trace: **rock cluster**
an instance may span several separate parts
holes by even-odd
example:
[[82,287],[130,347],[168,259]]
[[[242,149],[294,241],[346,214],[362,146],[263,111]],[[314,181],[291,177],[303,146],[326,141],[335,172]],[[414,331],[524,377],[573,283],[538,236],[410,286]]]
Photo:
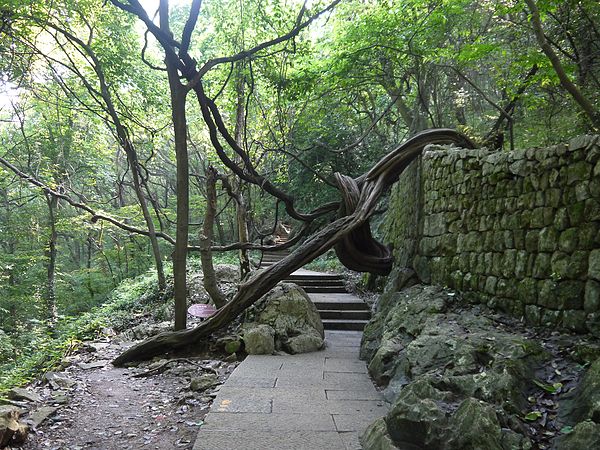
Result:
[[273,289],[247,311],[243,327],[244,331],[243,338],[245,345],[245,349],[248,354],[270,354],[276,351],[284,351],[294,354],[316,351],[322,348],[324,343],[324,328],[317,309],[303,289],[293,283],[282,283]]
[[423,282],[448,286],[464,293],[466,298],[527,319],[531,324],[557,326],[580,332],[590,331],[600,335],[600,171],[600,136],[583,136],[572,140],[567,144],[548,148],[497,152],[486,150],[466,150],[435,146],[424,153],[420,168],[414,165],[400,179],[392,194],[386,224],[387,240],[393,243],[400,264],[414,267]]
[[[594,448],[600,437],[600,360],[593,365],[577,389],[570,393],[572,408],[568,407],[568,395],[558,401],[547,400],[541,393],[542,403],[536,406],[536,396],[531,393],[546,389],[560,392],[562,384],[546,385],[538,380],[540,367],[551,364],[552,356],[538,341],[516,330],[501,326],[485,311],[461,302],[456,293],[434,286],[416,285],[398,292],[386,292],[379,300],[376,313],[364,332],[360,356],[367,360],[369,372],[376,382],[385,387],[384,396],[392,403],[388,415],[372,424],[362,437],[364,449],[437,449],[441,450],[488,449],[508,450],[534,448],[530,435],[546,433],[547,442],[561,442],[560,449]],[[541,426],[552,421],[553,428]]]

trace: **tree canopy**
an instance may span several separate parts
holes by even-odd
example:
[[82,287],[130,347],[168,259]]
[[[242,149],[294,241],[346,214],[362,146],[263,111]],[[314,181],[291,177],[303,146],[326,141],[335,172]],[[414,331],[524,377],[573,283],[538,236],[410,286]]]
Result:
[[[0,227],[0,271],[5,288],[0,294],[0,327],[11,333],[46,327],[99,303],[120,280],[154,267],[166,301],[175,298],[175,327],[185,330],[188,253],[238,251],[244,276],[251,268],[252,251],[262,249],[277,222],[292,223],[295,234],[289,245],[304,240],[307,251],[296,260],[303,263],[324,249],[314,242],[344,243],[342,230],[330,227],[341,204],[352,218],[349,204],[370,206],[353,225],[360,228],[378,206],[363,196],[375,166],[392,170],[373,191],[378,193],[397,173],[384,159],[400,143],[430,128],[454,129],[471,139],[447,138],[453,141],[506,149],[545,145],[600,128],[600,5],[595,1],[480,1],[464,0],[326,1],[258,0],[218,1],[59,0],[51,2],[4,0],[0,2],[0,70],[3,95],[0,105]],[[169,293],[163,264],[172,260],[175,291]],[[381,247],[370,247],[381,258],[389,258]]]

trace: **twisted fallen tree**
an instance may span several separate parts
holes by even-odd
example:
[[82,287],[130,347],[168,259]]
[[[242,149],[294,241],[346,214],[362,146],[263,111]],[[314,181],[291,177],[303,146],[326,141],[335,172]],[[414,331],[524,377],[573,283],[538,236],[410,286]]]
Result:
[[131,347],[113,361],[114,365],[121,366],[129,362],[146,359],[194,344],[227,325],[287,276],[334,246],[340,261],[351,270],[381,274],[390,273],[393,261],[390,249],[373,238],[370,229],[369,219],[375,211],[378,201],[411,162],[416,159],[428,144],[452,144],[464,148],[475,148],[474,144],[465,136],[451,129],[431,129],[418,134],[393,150],[362,176],[355,178],[336,173],[335,178],[342,196],[337,219],[327,225],[304,241],[287,257],[266,269],[258,271],[240,285],[237,294],[211,318],[192,329],[161,333]]

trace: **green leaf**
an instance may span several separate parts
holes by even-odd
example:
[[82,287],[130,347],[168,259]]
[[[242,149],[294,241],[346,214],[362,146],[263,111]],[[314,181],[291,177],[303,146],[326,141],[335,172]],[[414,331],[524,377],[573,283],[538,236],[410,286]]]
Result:
[[528,421],[533,421],[537,420],[542,417],[542,413],[539,411],[533,411],[524,416],[524,419]]
[[569,434],[573,432],[573,427],[571,426],[566,426],[562,428],[561,428],[560,432],[563,434]]
[[556,394],[560,392],[561,391],[563,386],[562,383],[556,382],[558,383],[553,383],[552,385],[542,382],[538,380],[533,380],[534,383],[539,387],[547,392],[552,394]]

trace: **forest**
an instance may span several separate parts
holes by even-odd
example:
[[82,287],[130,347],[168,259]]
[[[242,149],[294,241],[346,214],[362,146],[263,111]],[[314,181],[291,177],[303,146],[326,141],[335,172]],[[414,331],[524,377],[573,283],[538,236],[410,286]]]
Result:
[[[175,330],[186,329],[186,275],[200,264],[206,275],[214,262],[236,262],[245,277],[252,271],[279,223],[289,224],[293,231],[290,244],[305,243],[332,224],[340,201],[340,176],[358,179],[404,141],[428,129],[454,129],[474,146],[510,150],[544,146],[600,130],[600,4],[593,0],[485,0],[345,0],[300,2],[296,0],[145,0],[0,0],[0,281],[0,388],[25,380],[79,338],[102,329],[105,319],[91,320],[89,313],[115,297],[114,288],[133,277],[153,285],[162,302],[175,310]],[[294,262],[306,263],[332,246],[314,245]],[[386,210],[385,198],[369,206],[368,216]],[[228,302],[216,290],[211,296],[218,307]],[[248,282],[247,293],[263,281]]]

